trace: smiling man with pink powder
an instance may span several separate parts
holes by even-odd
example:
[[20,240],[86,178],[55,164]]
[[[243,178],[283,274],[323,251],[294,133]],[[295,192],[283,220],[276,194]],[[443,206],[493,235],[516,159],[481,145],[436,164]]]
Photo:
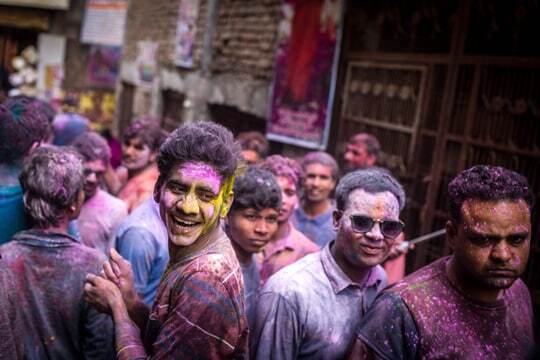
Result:
[[151,310],[139,299],[134,289],[130,264],[113,250],[110,261],[104,265],[103,277],[89,275],[85,287],[87,299],[102,309],[111,313],[115,322],[117,359],[154,358],[204,358],[208,359],[243,358],[247,353],[247,322],[244,311],[243,288],[241,269],[229,239],[221,229],[220,220],[226,216],[232,203],[234,178],[239,164],[240,151],[230,132],[221,126],[208,122],[199,122],[182,126],[172,133],[161,148],[157,161],[160,173],[154,192],[154,198],[159,203],[160,215],[167,228],[169,243],[170,261],[158,289],[155,301]]

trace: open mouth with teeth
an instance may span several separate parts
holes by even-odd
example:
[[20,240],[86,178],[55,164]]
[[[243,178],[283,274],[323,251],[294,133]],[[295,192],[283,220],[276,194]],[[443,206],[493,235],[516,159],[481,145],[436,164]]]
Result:
[[196,229],[200,224],[201,226],[201,222],[175,217],[171,217],[172,222],[174,226],[174,232],[177,233],[183,233],[181,234],[189,233]]

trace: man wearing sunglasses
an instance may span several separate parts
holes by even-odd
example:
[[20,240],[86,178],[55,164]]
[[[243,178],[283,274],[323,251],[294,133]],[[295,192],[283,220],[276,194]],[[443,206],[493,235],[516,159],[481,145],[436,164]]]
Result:
[[454,254],[438,260],[418,270],[381,294],[359,324],[350,356],[355,359],[532,359],[533,335],[531,298],[525,285],[519,278],[525,268],[529,252],[531,233],[531,210],[533,197],[527,181],[523,176],[501,167],[479,165],[464,171],[451,181],[448,187],[448,205],[450,218],[446,225],[447,238]]
[[368,169],[352,172],[342,178],[336,189],[336,210],[333,215],[334,226],[337,232],[336,239],[327,244],[320,252],[309,255],[278,272],[269,279],[260,293],[255,324],[251,339],[251,355],[255,358],[285,359],[304,358],[338,359],[344,356],[357,324],[380,290],[386,286],[386,275],[380,264],[386,257],[395,239],[403,231],[403,224],[399,219],[399,214],[405,203],[405,195],[401,185],[388,173],[377,169]]

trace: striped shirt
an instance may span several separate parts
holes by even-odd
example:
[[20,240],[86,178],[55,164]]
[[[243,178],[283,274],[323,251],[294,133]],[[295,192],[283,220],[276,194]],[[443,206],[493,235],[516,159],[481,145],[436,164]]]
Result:
[[[220,230],[217,240],[208,247],[200,252],[193,254],[170,266],[162,280],[141,341],[137,330],[134,326],[129,333],[117,340],[118,360],[132,359],[157,358],[242,359],[247,357],[248,349],[248,330],[244,307],[242,273],[233,249],[227,236]],[[149,352],[148,356],[145,347]]]

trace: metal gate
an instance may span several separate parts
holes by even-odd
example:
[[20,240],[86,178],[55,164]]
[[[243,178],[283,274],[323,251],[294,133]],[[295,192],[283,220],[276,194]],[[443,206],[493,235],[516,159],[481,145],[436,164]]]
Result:
[[[531,184],[538,201],[540,196],[540,46],[533,34],[540,34],[540,4],[535,1],[438,1],[349,1],[345,21],[345,33],[340,70],[341,96],[336,100],[341,109],[336,116],[335,129],[338,156],[349,136],[360,131],[370,132],[379,137],[384,153],[383,162],[403,181],[410,201],[404,215],[410,237],[442,228],[446,222],[445,193],[448,182],[460,171],[475,164],[493,164],[505,166],[526,176]],[[532,293],[536,308],[540,305],[540,250],[539,213],[536,209],[533,213],[533,230],[530,259],[525,279]],[[418,247],[410,256],[408,271],[424,265],[449,252],[443,238]]]

